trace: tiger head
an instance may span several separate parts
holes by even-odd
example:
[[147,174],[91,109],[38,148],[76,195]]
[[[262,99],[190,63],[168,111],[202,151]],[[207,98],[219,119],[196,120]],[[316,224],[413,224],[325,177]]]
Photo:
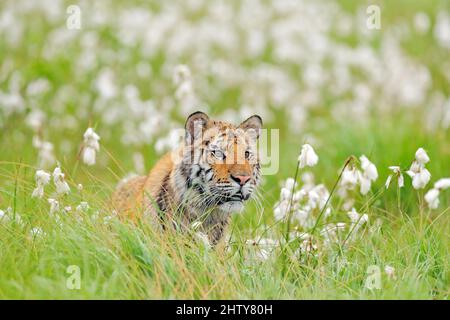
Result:
[[262,126],[262,119],[256,115],[252,116],[237,126],[226,122],[211,120],[204,112],[196,112],[188,116],[185,127],[185,145],[183,149],[183,155],[179,170],[185,181],[187,188],[191,191],[185,200],[190,202],[194,205],[205,209],[215,207],[227,212],[234,212],[242,210],[244,202],[250,199],[260,180],[260,163],[257,145]]

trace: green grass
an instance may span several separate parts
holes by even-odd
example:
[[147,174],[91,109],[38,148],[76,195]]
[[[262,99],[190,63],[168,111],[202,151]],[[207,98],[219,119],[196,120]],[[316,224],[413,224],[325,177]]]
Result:
[[[277,250],[269,261],[252,260],[252,249],[245,245],[245,241],[267,232],[277,238],[283,237],[284,226],[277,224],[273,227],[272,206],[278,196],[277,180],[293,175],[295,160],[294,154],[282,159],[284,173],[266,179],[261,189],[266,198],[262,210],[251,204],[244,213],[233,218],[232,228],[231,250],[209,250],[179,234],[156,234],[146,225],[137,226],[114,220],[106,226],[99,217],[96,221],[93,210],[101,209],[100,216],[108,214],[104,202],[111,187],[87,178],[83,193],[74,192],[65,203],[77,203],[82,197],[94,208],[79,221],[69,214],[62,217],[61,226],[49,215],[47,201],[30,199],[34,171],[25,165],[3,163],[1,174],[4,180],[2,198],[20,214],[25,224],[0,223],[0,264],[0,298],[102,298],[113,299],[192,298],[196,299],[237,298],[247,299],[260,298],[298,298],[327,299],[332,298],[391,299],[395,298],[416,299],[447,299],[449,294],[448,247],[449,239],[448,196],[441,196],[440,210],[430,211],[426,207],[420,208],[418,199],[424,194],[411,189],[408,177],[405,189],[401,191],[401,213],[397,208],[397,194],[394,187],[384,192],[368,211],[372,227],[378,218],[382,221],[380,231],[365,230],[361,238],[347,249],[343,255],[337,249],[306,261],[283,260],[281,250]],[[317,150],[321,157],[319,164],[313,171],[330,186],[337,177],[337,169],[348,149],[357,150],[372,150],[371,159],[379,163],[381,177],[372,190],[383,189],[384,177],[388,174],[385,168],[393,159],[406,168],[414,147],[397,148],[402,142],[401,130],[395,130],[390,134],[385,130],[355,136],[354,132],[361,132],[359,128],[346,126],[336,130],[331,142],[352,140],[353,144],[344,143],[336,155],[333,150]],[[446,142],[440,140],[428,149],[431,158],[430,169],[435,177],[444,172],[446,163],[438,156]],[[381,268],[382,289],[370,290],[365,287],[367,267],[375,265]],[[66,289],[67,269],[72,264],[81,268],[81,290]],[[39,226],[46,233],[45,237],[30,237],[31,226]],[[389,279],[383,271],[386,264],[395,267],[396,279]],[[389,145],[392,136],[399,137],[395,145],[382,152],[384,144]],[[422,133],[417,135],[424,141],[437,138]],[[338,211],[332,220],[338,221],[345,214]],[[368,198],[358,199],[358,206],[363,206]],[[87,172],[95,173],[95,169],[83,169]],[[340,263],[345,255],[347,264]],[[268,232],[265,225],[272,227]]]
[[[134,169],[131,154],[137,151],[143,153],[147,171],[160,158],[151,145],[129,146],[120,143],[121,130],[104,122],[94,108],[96,96],[92,83],[99,70],[79,75],[73,61],[81,53],[78,41],[71,43],[63,53],[50,61],[40,57],[45,37],[53,28],[41,17],[28,14],[24,39],[16,48],[0,39],[0,62],[9,58],[25,80],[20,92],[25,91],[25,84],[44,76],[55,87],[36,101],[50,118],[59,120],[67,114],[76,117],[76,127],[57,128],[57,122],[47,123],[42,135],[55,145],[55,152],[72,190],[71,194],[59,199],[62,207],[71,206],[73,212],[80,201],[87,201],[91,209],[83,213],[61,213],[58,220],[50,214],[47,200],[55,190],[47,185],[44,199],[31,198],[38,154],[32,145],[33,131],[25,124],[26,112],[7,116],[0,113],[0,152],[0,210],[8,211],[9,221],[0,220],[0,299],[333,299],[448,299],[450,292],[449,270],[450,190],[441,192],[439,209],[429,210],[423,200],[424,194],[437,179],[450,176],[450,134],[448,128],[427,129],[423,121],[428,111],[428,105],[411,110],[392,105],[390,110],[372,110],[365,121],[338,119],[333,115],[333,98],[324,93],[320,100],[323,104],[312,110],[300,133],[289,131],[289,116],[269,106],[275,117],[264,124],[268,129],[280,129],[279,170],[275,175],[265,176],[260,188],[261,204],[251,202],[242,214],[233,216],[230,231],[229,249],[223,244],[212,250],[184,235],[173,232],[157,232],[144,222],[133,224],[114,217],[106,223],[109,197],[119,179]],[[324,183],[330,191],[347,157],[365,154],[378,167],[379,177],[368,196],[355,195],[355,209],[369,215],[369,223],[361,229],[358,238],[344,249],[338,246],[327,249],[321,247],[317,256],[294,257],[299,241],[275,249],[268,260],[257,259],[257,248],[247,245],[246,240],[263,236],[283,240],[286,224],[274,221],[273,206],[278,200],[282,181],[294,175],[298,154],[304,142],[311,142],[320,158],[318,165],[308,170],[314,173],[316,184]],[[159,86],[149,85],[148,80],[137,79],[133,68],[140,59],[139,48],[124,48],[128,58],[125,62],[109,61],[99,54],[99,66],[110,65],[120,76],[120,85],[135,84],[144,99],[173,95],[173,85],[167,80],[162,67],[165,57],[160,53],[149,60]],[[441,67],[442,62],[448,62],[448,51],[437,47],[430,32],[425,35],[408,37],[402,44],[411,57],[429,68],[434,88],[448,98],[450,92]],[[393,184],[387,191],[384,186],[391,165],[398,165],[407,171],[419,146],[425,148],[431,160],[427,165],[433,178],[425,190],[412,189],[410,177],[405,176],[405,188],[398,191]],[[444,1],[380,1],[383,11],[383,25],[389,26],[405,20],[410,22],[415,12],[424,11],[432,15],[449,5]],[[89,125],[102,130],[101,149],[97,165],[89,168],[80,162],[78,156],[83,132]],[[211,108],[213,117],[226,109],[241,104],[243,92],[238,87],[221,91],[217,98],[205,97]],[[106,27],[96,30],[101,38],[99,52],[123,50],[114,35],[114,29]],[[381,272],[381,288],[370,290],[365,286],[370,266],[377,266]],[[341,209],[339,197],[333,195],[330,201],[334,211],[328,222],[348,221],[345,210]],[[66,284],[70,276],[67,267],[77,265],[81,272],[81,289],[70,290]],[[70,84],[73,91],[62,105],[55,105],[54,92],[64,84]],[[269,48],[265,55],[253,61],[242,61],[252,65],[273,61]],[[354,1],[342,1],[341,6],[351,14],[360,6]],[[171,116],[181,124],[185,115],[175,109]],[[388,277],[383,269],[387,266],[395,267],[395,278]],[[30,232],[33,227],[40,227],[45,235],[33,236]],[[118,0],[113,9],[118,11],[126,5]],[[26,101],[26,110],[33,108],[33,101]],[[0,82],[0,90],[7,91],[8,85]],[[357,45],[360,38],[345,39]],[[379,46],[377,37],[368,45]],[[84,184],[81,192],[76,187],[78,183]],[[192,62],[187,55],[182,63]],[[376,93],[383,88],[371,88]],[[21,221],[13,221],[19,214]]]
[[[172,298],[204,299],[229,298],[249,299],[256,298],[272,299],[299,298],[327,299],[332,298],[397,298],[440,299],[448,297],[448,264],[447,239],[448,222],[443,212],[438,216],[408,217],[392,213],[379,214],[383,222],[380,232],[369,233],[353,244],[345,255],[346,264],[339,263],[343,257],[334,252],[306,262],[288,261],[288,273],[282,274],[282,260],[279,255],[267,261],[252,260],[245,253],[245,248],[239,241],[241,231],[235,231],[233,250],[229,252],[209,250],[176,234],[158,235],[145,226],[128,225],[114,220],[108,227],[100,221],[92,221],[87,215],[82,223],[70,216],[63,217],[61,227],[43,210],[39,210],[39,205],[35,205],[28,215],[22,215],[23,219],[41,227],[47,236],[34,238],[29,236],[30,226],[10,225],[2,224],[0,297],[17,299],[48,298],[68,299],[79,298],[135,299]],[[396,279],[388,279],[382,271],[382,288],[378,290],[370,290],[364,287],[367,268],[373,264],[383,269],[387,264],[396,267]],[[69,265],[78,265],[81,270],[81,290],[68,290],[66,286],[67,275],[66,270]]]

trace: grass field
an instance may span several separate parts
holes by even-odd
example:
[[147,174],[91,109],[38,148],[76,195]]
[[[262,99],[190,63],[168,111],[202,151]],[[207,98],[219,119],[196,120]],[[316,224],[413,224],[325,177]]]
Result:
[[[450,10],[449,1],[374,1],[380,10],[381,28],[370,29],[366,22],[373,13],[366,11],[367,5],[359,1],[122,1],[79,1],[76,8],[69,1],[10,1],[0,3],[0,299],[416,299],[448,299],[450,291],[449,270],[450,190],[433,186],[438,179],[450,177]],[[146,174],[162,154],[174,147],[173,131],[182,127],[186,117],[198,109],[213,117],[238,123],[255,112],[263,118],[265,128],[280,132],[271,159],[280,164],[274,174],[265,175],[256,198],[232,219],[227,238],[215,249],[185,234],[156,232],[144,221],[136,225],[119,220],[108,208],[109,198],[119,180],[131,173]],[[307,198],[298,201],[298,210],[276,218],[281,193],[292,192],[285,180],[294,178],[299,154],[305,142],[312,146],[320,159],[315,166],[299,169],[296,179]],[[52,178],[41,197],[32,197],[37,169],[52,173],[58,164],[70,187],[70,194],[58,194]],[[367,194],[360,193],[361,180],[352,184],[347,174],[338,179],[345,163],[366,175],[361,156],[365,155],[378,169]],[[420,170],[428,169],[432,177],[416,190],[407,173],[419,148],[424,148],[430,160]],[[84,132],[91,126],[101,138],[95,165],[89,166],[82,161]],[[388,166],[400,166],[405,186],[399,189],[396,175],[387,190],[384,183],[393,172]],[[312,190],[322,183],[326,191],[317,207],[311,208]],[[432,189],[439,189],[439,204],[434,206],[426,195]],[[338,231],[331,238],[326,230]]]

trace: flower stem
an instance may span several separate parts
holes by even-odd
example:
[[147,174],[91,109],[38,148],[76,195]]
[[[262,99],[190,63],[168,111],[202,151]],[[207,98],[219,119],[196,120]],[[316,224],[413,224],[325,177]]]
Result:
[[321,210],[317,219],[310,233],[312,235],[313,235],[316,229],[319,224],[321,218],[332,196],[333,195],[340,180],[344,171],[349,164],[351,163],[354,158],[353,156],[350,156],[346,161],[329,195],[324,205]]
[[286,220],[285,238],[285,242],[282,250],[283,264],[282,268],[282,272],[283,276],[286,272],[287,258],[286,252],[286,249],[289,243],[289,234],[291,225],[292,207],[293,198],[296,184],[299,172],[299,169],[300,163],[298,160],[297,163],[296,170],[294,176],[294,181],[291,192],[291,195],[286,214],[287,222]]
[[299,166],[300,164],[298,160],[296,170],[294,176],[294,182],[292,187],[290,200],[288,206],[286,216],[287,220],[285,234],[285,238],[286,244],[288,243],[289,239],[289,234],[291,223],[292,209],[292,205],[294,194],[296,184],[298,176],[299,170]]

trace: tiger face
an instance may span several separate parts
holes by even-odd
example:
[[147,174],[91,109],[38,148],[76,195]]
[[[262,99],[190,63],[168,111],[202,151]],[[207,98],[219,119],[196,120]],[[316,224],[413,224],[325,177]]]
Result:
[[244,202],[250,199],[260,180],[260,167],[257,143],[261,131],[262,123],[261,117],[254,115],[237,126],[225,122],[210,120],[208,116],[201,112],[197,112],[188,117],[186,124],[186,141],[184,150],[183,165],[187,182],[187,188],[192,191],[188,196],[193,204],[204,209],[214,207],[227,212],[234,212],[242,210]]

